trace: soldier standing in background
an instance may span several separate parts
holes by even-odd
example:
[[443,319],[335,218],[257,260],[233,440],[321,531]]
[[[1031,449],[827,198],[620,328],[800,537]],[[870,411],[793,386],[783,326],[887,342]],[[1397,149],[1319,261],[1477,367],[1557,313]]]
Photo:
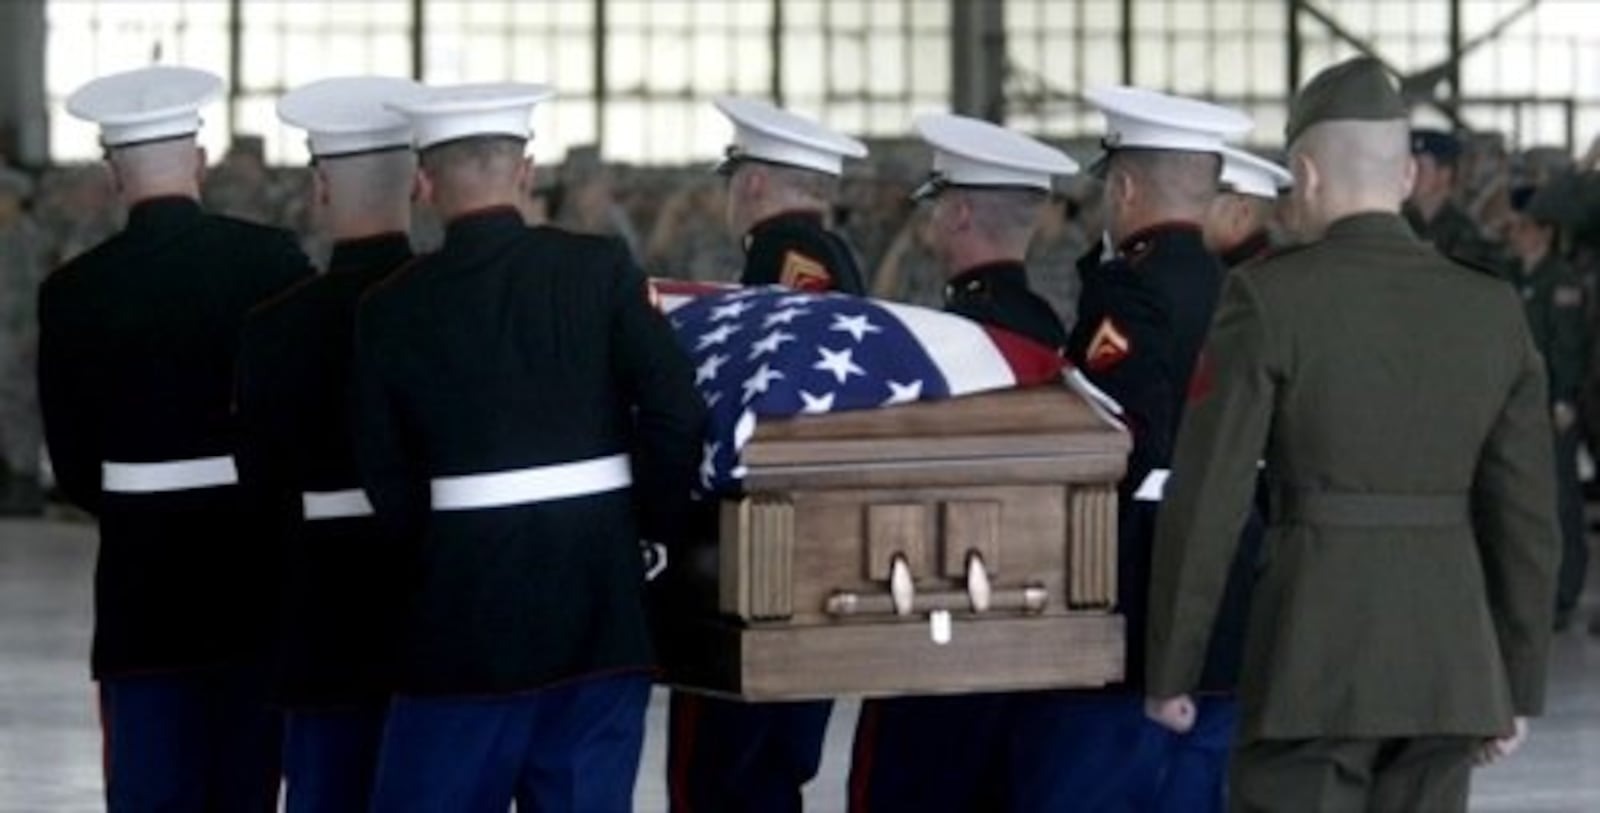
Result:
[[1208,207],[1203,230],[1203,238],[1207,248],[1217,256],[1227,270],[1266,255],[1274,246],[1270,230],[1276,211],[1279,190],[1287,188],[1293,181],[1286,168],[1247,152],[1230,147],[1224,150],[1219,192]]
[[419,86],[406,79],[361,77],[324,80],[293,90],[278,101],[279,117],[308,131],[317,197],[333,247],[328,271],[255,309],[244,327],[238,369],[238,406],[245,439],[240,455],[241,480],[265,497],[274,516],[283,566],[274,694],[286,711],[284,757],[288,813],[335,813],[368,809],[392,679],[393,637],[404,605],[405,561],[394,541],[382,534],[359,482],[351,423],[361,420],[350,402],[354,322],[358,298],[413,257],[407,234],[416,170],[409,122],[382,105],[417,94]]
[[0,473],[0,515],[31,516],[42,512],[43,498],[40,480],[43,439],[35,371],[38,336],[37,298],[39,286],[50,268],[52,249],[50,238],[24,208],[34,189],[29,177],[16,170],[0,166],[0,457],[5,467]]
[[1411,151],[1416,163],[1416,177],[1403,213],[1419,237],[1432,244],[1445,256],[1464,262],[1485,273],[1498,276],[1506,271],[1505,258],[1455,200],[1458,167],[1462,150],[1461,141],[1453,135],[1438,130],[1418,129],[1411,132]]
[[1562,218],[1559,202],[1545,188],[1519,187],[1511,191],[1510,200],[1513,213],[1508,230],[1508,241],[1518,260],[1518,274],[1514,280],[1523,302],[1533,340],[1545,361],[1554,439],[1556,483],[1563,547],[1556,592],[1554,629],[1560,632],[1569,626],[1582,592],[1588,565],[1588,551],[1577,465],[1579,396],[1587,363],[1586,293],[1579,278],[1559,252],[1559,222]]
[[[1195,698],[1196,718],[1194,726],[1185,733],[1171,733],[1166,737],[1163,769],[1149,809],[1157,813],[1222,813],[1225,809],[1228,759],[1238,722],[1237,687],[1252,593],[1262,565],[1265,499],[1259,487],[1255,507],[1245,524],[1210,639]],[[1224,146],[1219,191],[1208,208],[1203,230],[1206,244],[1230,271],[1267,255],[1273,249],[1267,227],[1274,214],[1279,190],[1289,187],[1293,179],[1284,168],[1246,152]]]
[[[722,98],[714,103],[735,125],[734,139],[717,171],[728,179],[727,224],[731,233],[741,236],[746,260],[739,281],[744,285],[779,285],[805,291],[837,290],[860,295],[862,279],[853,254],[841,238],[827,228],[826,218],[846,159],[866,156],[866,146],[811,121],[754,99]],[[803,786],[814,777],[820,765],[832,700],[751,704],[674,691],[669,714],[668,787],[673,813],[751,812],[778,813],[801,810]]]
[[94,677],[98,682],[109,811],[275,811],[280,718],[269,710],[266,659],[276,607],[276,552],[260,501],[240,487],[236,462],[238,429],[231,407],[239,330],[249,309],[310,275],[310,266],[288,232],[204,213],[197,198],[206,158],[196,143],[200,108],[222,92],[222,80],[202,70],[156,66],[93,80],[67,98],[69,113],[98,123],[117,190],[129,209],[126,229],[50,274],[40,293],[39,389],[48,443],[58,483],[67,499],[99,519],[100,540],[95,583]]
[[1080,204],[1071,192],[1083,185],[1059,178],[1055,187],[1040,212],[1039,221],[1033,238],[1029,245],[1026,261],[1030,286],[1052,306],[1064,328],[1070,332],[1076,320],[1078,299],[1082,284],[1076,263],[1088,248],[1088,239],[1079,220]]
[[1514,751],[1526,731],[1525,717],[1542,710],[1558,538],[1545,373],[1514,292],[1503,281],[1465,272],[1418,240],[1398,213],[1410,180],[1405,104],[1380,62],[1360,57],[1320,72],[1293,100],[1285,135],[1294,179],[1290,221],[1305,244],[1230,273],[1207,341],[1208,381],[1192,391],[1156,536],[1149,606],[1147,680],[1149,714],[1174,731],[1195,725],[1194,691],[1262,460],[1274,497],[1264,568],[1255,589],[1240,691],[1240,724],[1230,782],[1231,806],[1247,811],[1465,811],[1472,765]]

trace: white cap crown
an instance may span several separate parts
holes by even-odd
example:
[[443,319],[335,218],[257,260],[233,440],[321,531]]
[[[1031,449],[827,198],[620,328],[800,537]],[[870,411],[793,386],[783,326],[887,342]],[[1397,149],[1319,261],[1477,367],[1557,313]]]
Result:
[[868,152],[867,147],[859,141],[834,131],[813,120],[791,113],[760,100],[746,98],[718,97],[712,102],[734,125],[733,138],[719,172],[744,157],[826,173],[835,176],[842,175],[844,158],[864,158]]
[[325,159],[390,149],[410,147],[412,136],[411,120],[387,106],[392,102],[401,102],[418,98],[424,89],[413,80],[391,77],[362,76],[333,78],[317,81],[292,90],[277,101],[277,114],[284,122],[307,131],[310,150],[314,158]]
[[98,124],[101,129],[101,142],[107,149],[194,135],[201,127],[200,109],[221,95],[223,88],[222,78],[206,71],[185,67],[153,66],[96,78],[77,89],[66,99],[66,108],[73,116]]
[[531,138],[529,119],[535,105],[554,97],[554,89],[542,84],[506,82],[456,85],[426,88],[414,98],[388,102],[387,106],[410,119],[413,129],[415,147],[420,150],[458,139],[486,136],[502,136],[523,139]]
[[1104,114],[1108,126],[1103,145],[1109,150],[1132,148],[1221,153],[1227,139],[1243,135],[1253,128],[1253,120],[1241,112],[1210,103],[1132,87],[1117,86],[1086,91],[1084,97]]
[[923,197],[944,186],[1034,188],[1048,193],[1053,190],[1053,177],[1078,172],[1078,164],[1063,152],[1022,134],[983,120],[948,114],[932,114],[916,118],[915,127],[922,138],[933,150],[932,166],[934,178],[917,190],[913,197]]
[[1277,164],[1240,149],[1226,146],[1223,151],[1223,163],[1220,182],[1225,191],[1272,200],[1276,198],[1280,189],[1285,189],[1292,185],[1293,179],[1290,172]]

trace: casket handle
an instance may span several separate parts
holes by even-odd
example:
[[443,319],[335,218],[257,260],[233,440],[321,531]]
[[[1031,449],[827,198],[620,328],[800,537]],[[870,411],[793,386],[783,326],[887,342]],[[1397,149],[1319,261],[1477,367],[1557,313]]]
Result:
[[990,609],[992,602],[992,585],[981,553],[974,550],[968,552],[967,563],[967,591],[973,613],[983,613]]
[[[900,613],[890,592],[866,593],[839,591],[829,596],[825,608],[828,614],[836,617],[909,616],[911,612]],[[1042,585],[993,589],[988,612],[1034,614],[1043,612],[1049,604],[1049,591]],[[915,611],[926,613],[943,610],[955,613],[972,611],[972,597],[966,590],[934,590],[915,593]]]
[[895,614],[902,616],[910,616],[914,610],[915,596],[915,584],[911,574],[910,568],[905,556],[897,553],[892,559],[890,581],[890,594]]

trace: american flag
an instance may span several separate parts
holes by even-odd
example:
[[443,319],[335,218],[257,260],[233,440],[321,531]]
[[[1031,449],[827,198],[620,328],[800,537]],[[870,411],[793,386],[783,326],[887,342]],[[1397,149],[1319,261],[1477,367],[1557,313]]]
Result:
[[833,293],[802,293],[779,287],[729,289],[690,284],[657,283],[662,307],[696,366],[696,385],[710,408],[711,424],[705,439],[699,485],[702,493],[737,493],[745,473],[739,454],[761,420],[860,409],[870,409],[1061,380],[1065,362],[1051,349],[1007,331],[981,325],[966,318],[929,309]]

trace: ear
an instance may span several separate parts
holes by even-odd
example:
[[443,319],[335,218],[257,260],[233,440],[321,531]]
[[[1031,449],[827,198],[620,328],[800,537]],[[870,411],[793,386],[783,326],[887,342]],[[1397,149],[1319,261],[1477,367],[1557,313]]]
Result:
[[1402,197],[1409,197],[1413,191],[1419,174],[1419,166],[1418,161],[1414,156],[1407,159],[1402,175],[1401,186]]
[[516,188],[523,197],[530,197],[535,181],[535,158],[531,155],[526,155],[518,166],[516,178]]
[[1121,171],[1113,171],[1108,180],[1107,190],[1110,201],[1120,209],[1125,209],[1133,205],[1139,196],[1138,184],[1129,173]]
[[[1310,157],[1302,153],[1295,155],[1293,168],[1295,197],[1302,201],[1308,201],[1315,198],[1320,192],[1320,170]],[[1414,161],[1410,167],[1414,171]]]
[[114,159],[108,156],[102,162],[105,172],[113,193],[120,196],[125,191],[122,180],[120,169]]
[[330,202],[329,184],[321,166],[313,168],[312,174],[313,186],[313,197],[318,206],[327,206]]
[[431,204],[434,200],[434,186],[427,170],[420,168],[416,172],[412,198],[413,202]]

